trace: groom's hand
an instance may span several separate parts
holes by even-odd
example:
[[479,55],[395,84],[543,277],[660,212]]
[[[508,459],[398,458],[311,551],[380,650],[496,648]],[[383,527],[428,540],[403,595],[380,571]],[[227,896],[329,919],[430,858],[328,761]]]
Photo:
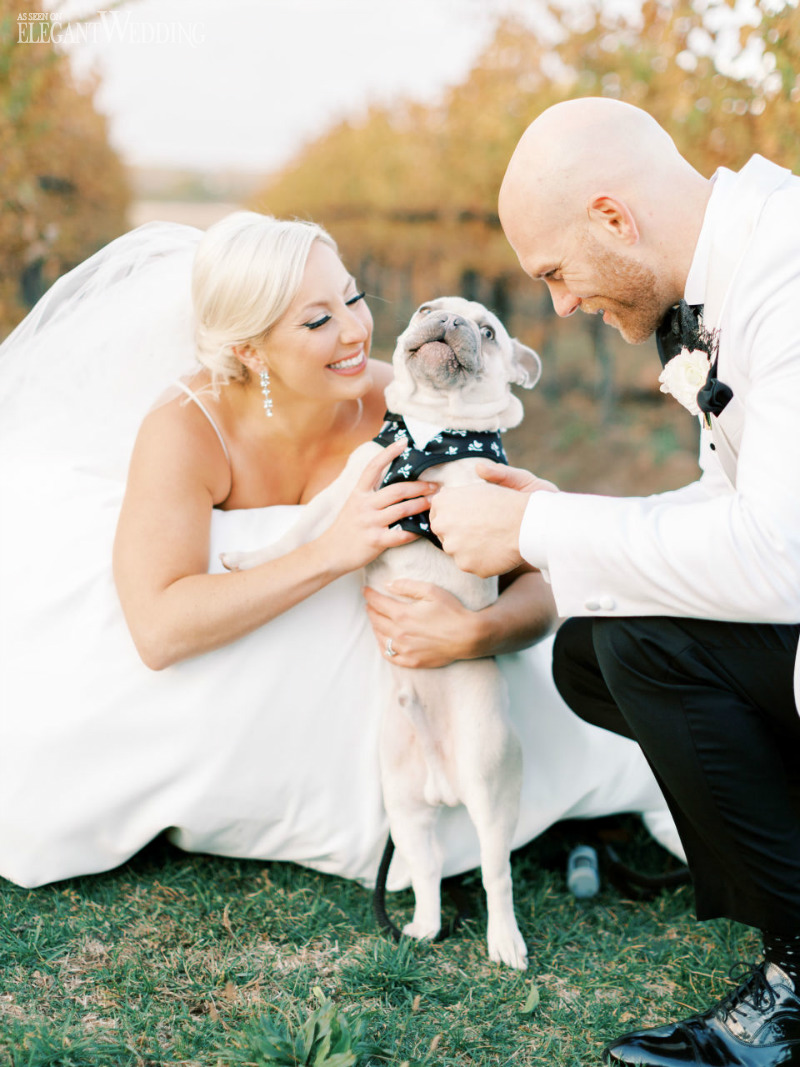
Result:
[[539,478],[526,470],[509,466],[504,464],[484,462],[476,464],[476,473],[487,482],[528,493],[538,490],[557,492],[559,488],[552,482]]
[[521,522],[531,491],[540,490],[558,491],[553,484],[537,478],[527,471],[496,464],[480,463],[476,469],[485,483],[440,490],[431,501],[430,525],[441,541],[444,549],[461,569],[483,577],[506,573],[523,563],[518,547]]

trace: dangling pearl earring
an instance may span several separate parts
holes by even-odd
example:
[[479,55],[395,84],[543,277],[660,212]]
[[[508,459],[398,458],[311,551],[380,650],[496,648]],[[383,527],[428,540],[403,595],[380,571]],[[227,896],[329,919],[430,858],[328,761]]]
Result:
[[272,417],[273,413],[273,402],[270,393],[269,385],[270,385],[268,370],[264,367],[260,373],[260,382],[264,400],[264,409],[267,417]]

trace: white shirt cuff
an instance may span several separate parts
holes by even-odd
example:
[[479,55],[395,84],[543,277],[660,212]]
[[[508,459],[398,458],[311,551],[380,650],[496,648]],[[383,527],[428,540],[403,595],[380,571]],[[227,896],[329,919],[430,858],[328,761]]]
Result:
[[520,525],[519,544],[520,554],[528,563],[544,572],[548,570],[547,546],[545,533],[547,509],[551,507],[558,494],[545,490],[538,490],[531,493]]

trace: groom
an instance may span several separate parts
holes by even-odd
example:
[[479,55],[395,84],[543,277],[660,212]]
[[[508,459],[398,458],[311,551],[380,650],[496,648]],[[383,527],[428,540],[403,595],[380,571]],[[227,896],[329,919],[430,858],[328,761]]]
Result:
[[620,499],[560,492],[523,470],[485,471],[486,485],[441,491],[432,501],[431,525],[461,567],[483,575],[510,570],[524,558],[549,577],[563,623],[554,648],[554,675],[563,697],[582,718],[640,742],[675,817],[693,877],[698,919],[724,916],[759,928],[764,940],[764,959],[720,1004],[680,1022],[624,1035],[605,1048],[605,1062],[663,1067],[800,1064],[800,726],[793,687],[800,623],[800,179],[756,155],[736,174],[722,167],[709,182],[690,166],[652,117],[627,103],[583,98],[549,108],[526,130],[510,162],[500,193],[501,224],[527,275],[546,282],[558,315],[599,314],[633,345],[656,333],[664,387],[701,418],[701,479],[679,491],[643,498]]

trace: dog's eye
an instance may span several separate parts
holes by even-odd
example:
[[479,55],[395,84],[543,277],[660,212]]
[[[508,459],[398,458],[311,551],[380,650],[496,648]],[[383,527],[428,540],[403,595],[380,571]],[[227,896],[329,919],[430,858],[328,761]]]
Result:
[[423,304],[417,310],[416,314],[423,315],[427,314],[431,311],[431,307],[429,305]]
[[481,329],[481,335],[486,339],[490,341],[495,340],[495,332],[491,326],[485,325]]

